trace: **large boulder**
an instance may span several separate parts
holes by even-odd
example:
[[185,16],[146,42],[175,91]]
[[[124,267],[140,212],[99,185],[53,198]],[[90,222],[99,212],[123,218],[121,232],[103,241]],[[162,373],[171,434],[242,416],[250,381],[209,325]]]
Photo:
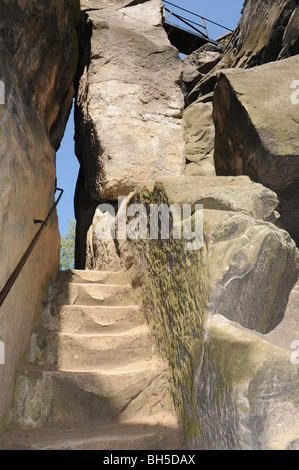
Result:
[[209,306],[207,310],[213,315],[220,314],[244,327],[263,333],[273,330],[283,318],[286,308],[290,291],[296,279],[295,268],[295,245],[287,233],[273,226],[239,213],[204,211],[204,226],[209,254],[209,276],[211,284],[209,296]]
[[[6,282],[41,225],[34,225],[33,219],[44,220],[54,203],[55,189],[55,151],[59,146],[71,107],[74,94],[73,82],[78,60],[78,46],[75,27],[80,17],[79,1],[49,2],[45,0],[29,1],[5,0],[1,5],[0,32],[0,79],[5,87],[5,103],[0,106],[0,154],[1,158],[0,177],[1,186],[0,203],[0,254],[1,258],[0,289]],[[0,430],[8,423],[16,366],[27,348],[33,323],[38,320],[42,300],[47,293],[47,280],[55,277],[59,264],[59,236],[57,219],[55,211],[15,284],[1,308],[0,315],[0,335],[5,345],[5,366],[0,365]]]
[[76,116],[76,153],[80,162],[87,191],[90,197],[99,201],[103,199],[114,200],[119,196],[127,195],[131,191],[141,182],[169,176],[181,176],[185,170],[185,160],[184,131],[182,116],[184,102],[180,84],[182,66],[177,50],[171,46],[162,25],[161,2],[156,0],[150,0],[143,2],[125,5],[119,9],[113,4],[104,8],[107,2],[98,2],[98,10],[88,11],[87,36],[85,54],[82,58],[82,75],[79,83]]
[[298,208],[299,186],[299,153],[298,124],[299,120],[298,105],[294,95],[299,62],[299,55],[273,63],[260,66],[250,70],[223,70],[216,87],[213,104],[216,137],[214,158],[217,175],[248,175],[254,180],[259,182],[273,190],[278,196],[280,202],[281,224],[288,231],[297,243],[299,243],[299,215]]
[[194,375],[199,378],[195,381],[193,401],[197,423],[197,430],[190,433],[189,448],[211,450],[281,450],[298,449],[299,413],[298,390],[298,365],[293,363],[291,350],[278,347],[275,343],[270,343],[255,333],[244,328],[220,315],[216,315],[208,318],[205,324],[205,345],[201,363],[194,369]]
[[243,7],[241,19],[226,49],[223,61],[226,67],[243,67],[247,68],[295,55],[299,53],[299,44],[298,40],[299,26],[298,19],[299,17],[298,0],[272,0],[271,4],[262,0],[246,0]]

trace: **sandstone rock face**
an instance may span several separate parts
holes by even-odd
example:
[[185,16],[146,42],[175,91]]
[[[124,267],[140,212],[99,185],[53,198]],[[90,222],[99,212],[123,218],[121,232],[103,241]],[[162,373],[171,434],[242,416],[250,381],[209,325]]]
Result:
[[[15,76],[19,83],[19,92],[27,109],[33,107],[32,115],[27,116],[32,133],[37,137],[39,133],[38,122],[40,122],[49,136],[52,146],[57,150],[64,133],[65,123],[68,117],[74,94],[73,81],[78,59],[78,46],[74,27],[78,22],[80,17],[79,0],[64,1],[59,4],[50,6],[44,1],[39,2],[17,1],[5,1],[1,29],[1,33],[5,39],[3,46],[5,56],[12,59],[15,67]],[[9,77],[3,64],[2,78],[6,86],[6,96],[8,100],[13,92],[10,82],[14,77]],[[40,40],[41,36],[47,38],[47,44],[41,45]],[[41,17],[38,23],[35,17]],[[62,48],[62,44],[67,44],[67,47]]]
[[[1,205],[0,217],[1,237],[0,255],[1,261],[0,284],[2,288],[38,230],[39,225],[34,225],[33,219],[45,219],[54,202],[55,186],[55,150],[59,145],[71,106],[74,93],[73,81],[78,59],[78,45],[76,39],[75,24],[80,14],[79,2],[17,1],[2,1],[2,13],[0,21],[0,80],[5,84],[5,104],[0,106],[0,145],[1,165],[0,169]],[[5,345],[6,366],[0,366],[1,387],[0,394],[0,429],[8,422],[12,397],[15,369],[28,344],[33,322],[38,319],[42,298],[47,294],[47,281],[55,276],[59,263],[59,238],[57,218],[54,214],[10,293],[1,308],[0,319],[0,336]]]
[[[166,192],[171,204],[177,204],[182,207],[185,204],[202,204],[206,210],[211,210],[237,212],[241,212],[255,219],[275,223],[277,217],[276,210],[279,202],[275,193],[260,184],[252,182],[249,177],[245,176],[231,177],[221,177],[211,176],[209,177],[183,177],[179,179],[167,179],[162,181]],[[153,192],[154,183],[148,183],[142,186]]]
[[299,55],[278,62],[264,65],[249,71],[233,70],[224,72],[219,79],[215,92],[214,101],[214,116],[216,132],[214,160],[217,174],[222,175],[234,175],[247,174],[254,180],[260,182],[277,193],[281,205],[280,209],[282,226],[289,232],[298,244],[299,238],[298,185],[299,165],[299,140],[297,136],[299,114],[298,105],[292,98],[294,94],[293,84],[296,79],[299,62]]
[[[187,109],[183,112],[186,125],[186,143],[187,175],[211,175],[216,173],[213,160],[215,132],[212,116],[212,108],[213,92],[219,75],[223,69],[234,67],[242,67],[246,68],[298,54],[298,7],[298,2],[292,1],[284,2],[279,0],[272,2],[270,11],[268,3],[261,1],[251,1],[247,0],[244,5],[242,17],[232,37],[227,45],[223,54],[219,50],[217,58],[217,51],[207,51],[208,68],[196,67],[196,61],[202,57],[204,62],[204,51],[197,51],[189,57],[184,59],[184,77]],[[215,61],[211,58],[215,53]]]
[[92,9],[96,10],[103,9],[111,7],[118,8],[116,9],[121,8],[127,5],[134,3],[130,0],[80,0],[81,10],[85,10]]
[[186,172],[187,176],[211,176],[216,174],[213,158],[214,148],[215,132],[213,118],[213,92],[217,79],[217,66],[223,56],[223,46],[218,45],[207,44],[182,60],[184,65],[183,72],[184,89],[186,106],[183,116],[185,125],[186,159]]
[[[247,217],[243,214],[217,213],[205,211],[204,217],[206,230],[210,236],[208,240],[210,276],[211,286],[208,311],[214,315],[219,314],[245,327],[263,333],[271,331],[283,318],[287,303],[289,293],[296,279],[295,270],[295,253],[294,244],[287,233],[273,227]],[[271,273],[275,273],[272,279]]]
[[[157,342],[168,358],[172,372],[174,400],[184,428],[184,449],[268,449],[297,448],[296,437],[299,427],[299,405],[296,398],[298,386],[296,365],[292,362],[291,346],[279,342],[282,321],[289,297],[297,278],[296,246],[287,233],[268,221],[274,221],[278,200],[272,191],[243,177],[232,178],[212,177],[188,177],[143,184],[128,198],[128,205],[139,202],[148,208],[150,204],[194,204],[193,221],[196,216],[195,203],[203,203],[203,241],[201,249],[188,252],[182,240],[118,240],[118,256],[125,267],[132,267],[133,284],[143,286],[145,292],[144,307]],[[295,324],[294,336],[298,330],[296,311],[292,310],[287,324]]]
[[[299,282],[297,281],[289,296],[288,302],[283,321],[272,331],[265,336],[266,340],[277,345],[282,348],[287,349],[291,348],[294,350],[298,349],[299,329],[299,325],[297,320],[299,313]],[[292,354],[295,356],[296,363],[298,364],[298,354],[295,350]],[[293,341],[296,343],[292,345]]]
[[221,58],[221,48],[215,46],[211,47],[204,46],[190,56],[184,59],[185,63],[183,78],[186,92],[186,107],[183,114],[185,126],[186,158],[187,163],[186,170],[187,176],[208,176],[216,175],[213,157],[214,151],[215,130],[213,119],[213,94],[219,72],[216,68]]
[[297,397],[298,383],[298,367],[292,363],[290,350],[282,349],[234,323],[219,315],[215,315],[206,322],[206,339],[199,379],[196,385],[195,398],[199,423],[200,435],[193,437],[190,442],[190,448],[198,448],[228,450],[281,450],[291,448],[298,449],[297,439],[299,424],[298,401]]
[[121,260],[117,252],[117,247],[113,239],[104,239],[100,238],[99,233],[104,224],[108,223],[107,216],[108,218],[107,212],[101,210],[101,206],[98,206],[95,211],[93,218],[87,233],[86,242],[86,256],[85,265],[86,269],[97,270],[120,270],[123,266]]
[[282,49],[280,53],[279,58],[284,58],[295,55],[299,53],[299,34],[298,36],[299,28],[299,4],[291,16],[287,27],[285,31],[282,43]]
[[91,198],[88,194],[86,190],[82,173],[82,169],[80,169],[77,181],[74,201],[76,222],[76,226],[75,259],[75,267],[85,267],[86,263],[86,253],[87,233],[91,225],[98,202]]
[[214,149],[215,129],[213,119],[213,109],[212,102],[204,102],[199,100],[190,105],[184,112],[186,148],[186,157],[187,161],[192,163],[187,164],[187,175],[193,175],[192,171],[202,176],[215,175],[216,173],[213,159]]
[[251,67],[276,60],[279,58],[285,58],[299,53],[298,42],[298,15],[299,13],[297,0],[274,0],[271,5],[263,0],[246,0],[243,7],[241,19],[225,52],[224,62],[226,67]]
[[223,46],[217,46],[212,44],[208,44],[203,46],[188,56],[183,59],[184,68],[183,73],[183,78],[186,88],[186,92],[190,91],[204,75],[211,71],[220,61],[222,56],[223,50]]
[[184,128],[182,119],[183,95],[179,84],[182,69],[177,50],[170,45],[166,34],[161,26],[161,1],[151,0],[139,3],[121,2],[121,8],[102,2],[97,2],[97,10],[88,11],[88,25],[90,36],[85,47],[85,60],[79,85],[76,118],[76,153],[81,164],[86,188],[90,197],[99,201],[103,199],[114,200],[120,195],[125,196],[141,182],[168,176],[181,176],[185,170]]

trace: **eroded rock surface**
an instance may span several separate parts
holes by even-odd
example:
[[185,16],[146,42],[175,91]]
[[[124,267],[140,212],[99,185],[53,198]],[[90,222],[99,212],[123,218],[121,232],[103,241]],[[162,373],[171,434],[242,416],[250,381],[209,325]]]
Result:
[[184,68],[183,71],[183,80],[185,85],[185,89],[187,93],[193,89],[194,87],[203,76],[209,72],[220,62],[223,53],[224,47],[212,44],[208,44],[203,46],[188,56],[183,59]]
[[225,52],[224,62],[226,67],[251,67],[295,55],[299,53],[298,35],[299,31],[298,26],[298,17],[299,13],[297,0],[273,0],[270,5],[263,0],[246,0],[243,7],[241,19]]
[[291,352],[269,343],[262,338],[219,315],[215,315],[205,323],[206,339],[199,379],[196,383],[195,399],[200,435],[191,438],[189,447],[216,450],[271,450],[298,449],[297,435],[299,426],[298,415],[298,368],[291,360]]
[[298,105],[293,99],[295,91],[292,87],[296,79],[299,62],[299,55],[273,63],[260,66],[252,70],[230,70],[224,71],[218,81],[214,98],[214,116],[216,133],[214,158],[217,175],[234,175],[247,174],[254,180],[260,182],[277,193],[281,205],[280,209],[282,226],[289,232],[297,243],[299,242],[299,231],[298,193],[299,183],[298,179],[299,171],[299,141],[298,136],[299,110]]
[[204,101],[198,100],[190,105],[184,112],[185,130],[186,152],[187,166],[186,171],[188,176],[203,175],[201,176],[215,175],[216,173],[213,159],[214,149],[215,131],[213,119],[213,107],[211,101]]

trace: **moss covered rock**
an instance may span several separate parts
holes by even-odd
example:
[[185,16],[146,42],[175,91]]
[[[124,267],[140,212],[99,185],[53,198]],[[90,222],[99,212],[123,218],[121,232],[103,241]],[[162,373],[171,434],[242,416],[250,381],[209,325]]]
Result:
[[[270,356],[276,357],[276,346],[267,345],[256,332],[264,333],[274,328],[283,317],[289,295],[296,279],[296,247],[288,234],[271,223],[261,220],[262,214],[267,218],[272,203],[272,214],[278,201],[272,192],[244,178],[208,178],[209,183],[205,189],[203,177],[165,180],[140,186],[130,197],[129,204],[141,204],[148,208],[153,204],[177,204],[180,208],[185,204],[193,204],[192,219],[193,223],[198,209],[194,204],[200,201],[203,205],[203,238],[201,248],[193,251],[186,250],[185,238],[177,239],[172,238],[176,225],[170,216],[170,239],[119,240],[118,255],[127,268],[131,268],[134,286],[142,286],[144,294],[143,303],[145,315],[152,327],[156,343],[169,362],[172,378],[172,387],[175,405],[183,426],[185,447],[196,449],[253,448],[276,446],[269,437],[248,438],[248,433],[256,431],[244,428],[242,410],[249,422],[255,415],[242,394],[248,393],[249,385],[257,379],[257,387],[261,386],[257,376]],[[258,419],[266,429],[274,399]],[[238,351],[245,367],[239,370]],[[264,207],[266,192],[272,202]],[[256,205],[250,203],[250,196],[256,199]],[[286,381],[285,390],[293,384]],[[254,210],[259,206],[259,218]],[[290,357],[283,351],[282,358]],[[266,384],[271,389],[268,375]],[[290,442],[288,436],[284,445]]]

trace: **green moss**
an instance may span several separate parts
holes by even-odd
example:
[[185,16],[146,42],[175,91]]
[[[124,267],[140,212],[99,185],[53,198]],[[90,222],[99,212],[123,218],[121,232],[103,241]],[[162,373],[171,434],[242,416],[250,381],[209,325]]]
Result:
[[[203,324],[206,305],[209,280],[204,267],[205,250],[195,251],[186,251],[185,246],[185,239],[173,240],[172,235],[173,226],[171,220],[170,240],[162,240],[138,241],[138,247],[140,263],[147,268],[143,279],[145,296],[143,303],[145,315],[152,327],[154,336],[159,352],[168,360],[172,377],[171,390],[176,411],[183,427],[185,445],[194,437],[200,435],[200,421],[197,415],[194,377],[201,363],[203,351]],[[166,195],[162,184],[156,183],[151,192],[146,189],[138,190],[131,202],[142,204],[146,207],[151,203],[160,204],[170,204]]]
[[9,415],[6,414],[2,416],[0,423],[0,427],[1,429],[6,431],[7,433],[9,430],[9,424],[10,420]]
[[10,177],[4,176],[2,180],[3,183],[9,185],[11,182],[9,178]]
[[190,440],[196,437],[199,437],[200,435],[200,430],[199,425],[197,420],[193,419],[188,416],[186,416],[185,425],[185,433],[188,437],[188,440]]

